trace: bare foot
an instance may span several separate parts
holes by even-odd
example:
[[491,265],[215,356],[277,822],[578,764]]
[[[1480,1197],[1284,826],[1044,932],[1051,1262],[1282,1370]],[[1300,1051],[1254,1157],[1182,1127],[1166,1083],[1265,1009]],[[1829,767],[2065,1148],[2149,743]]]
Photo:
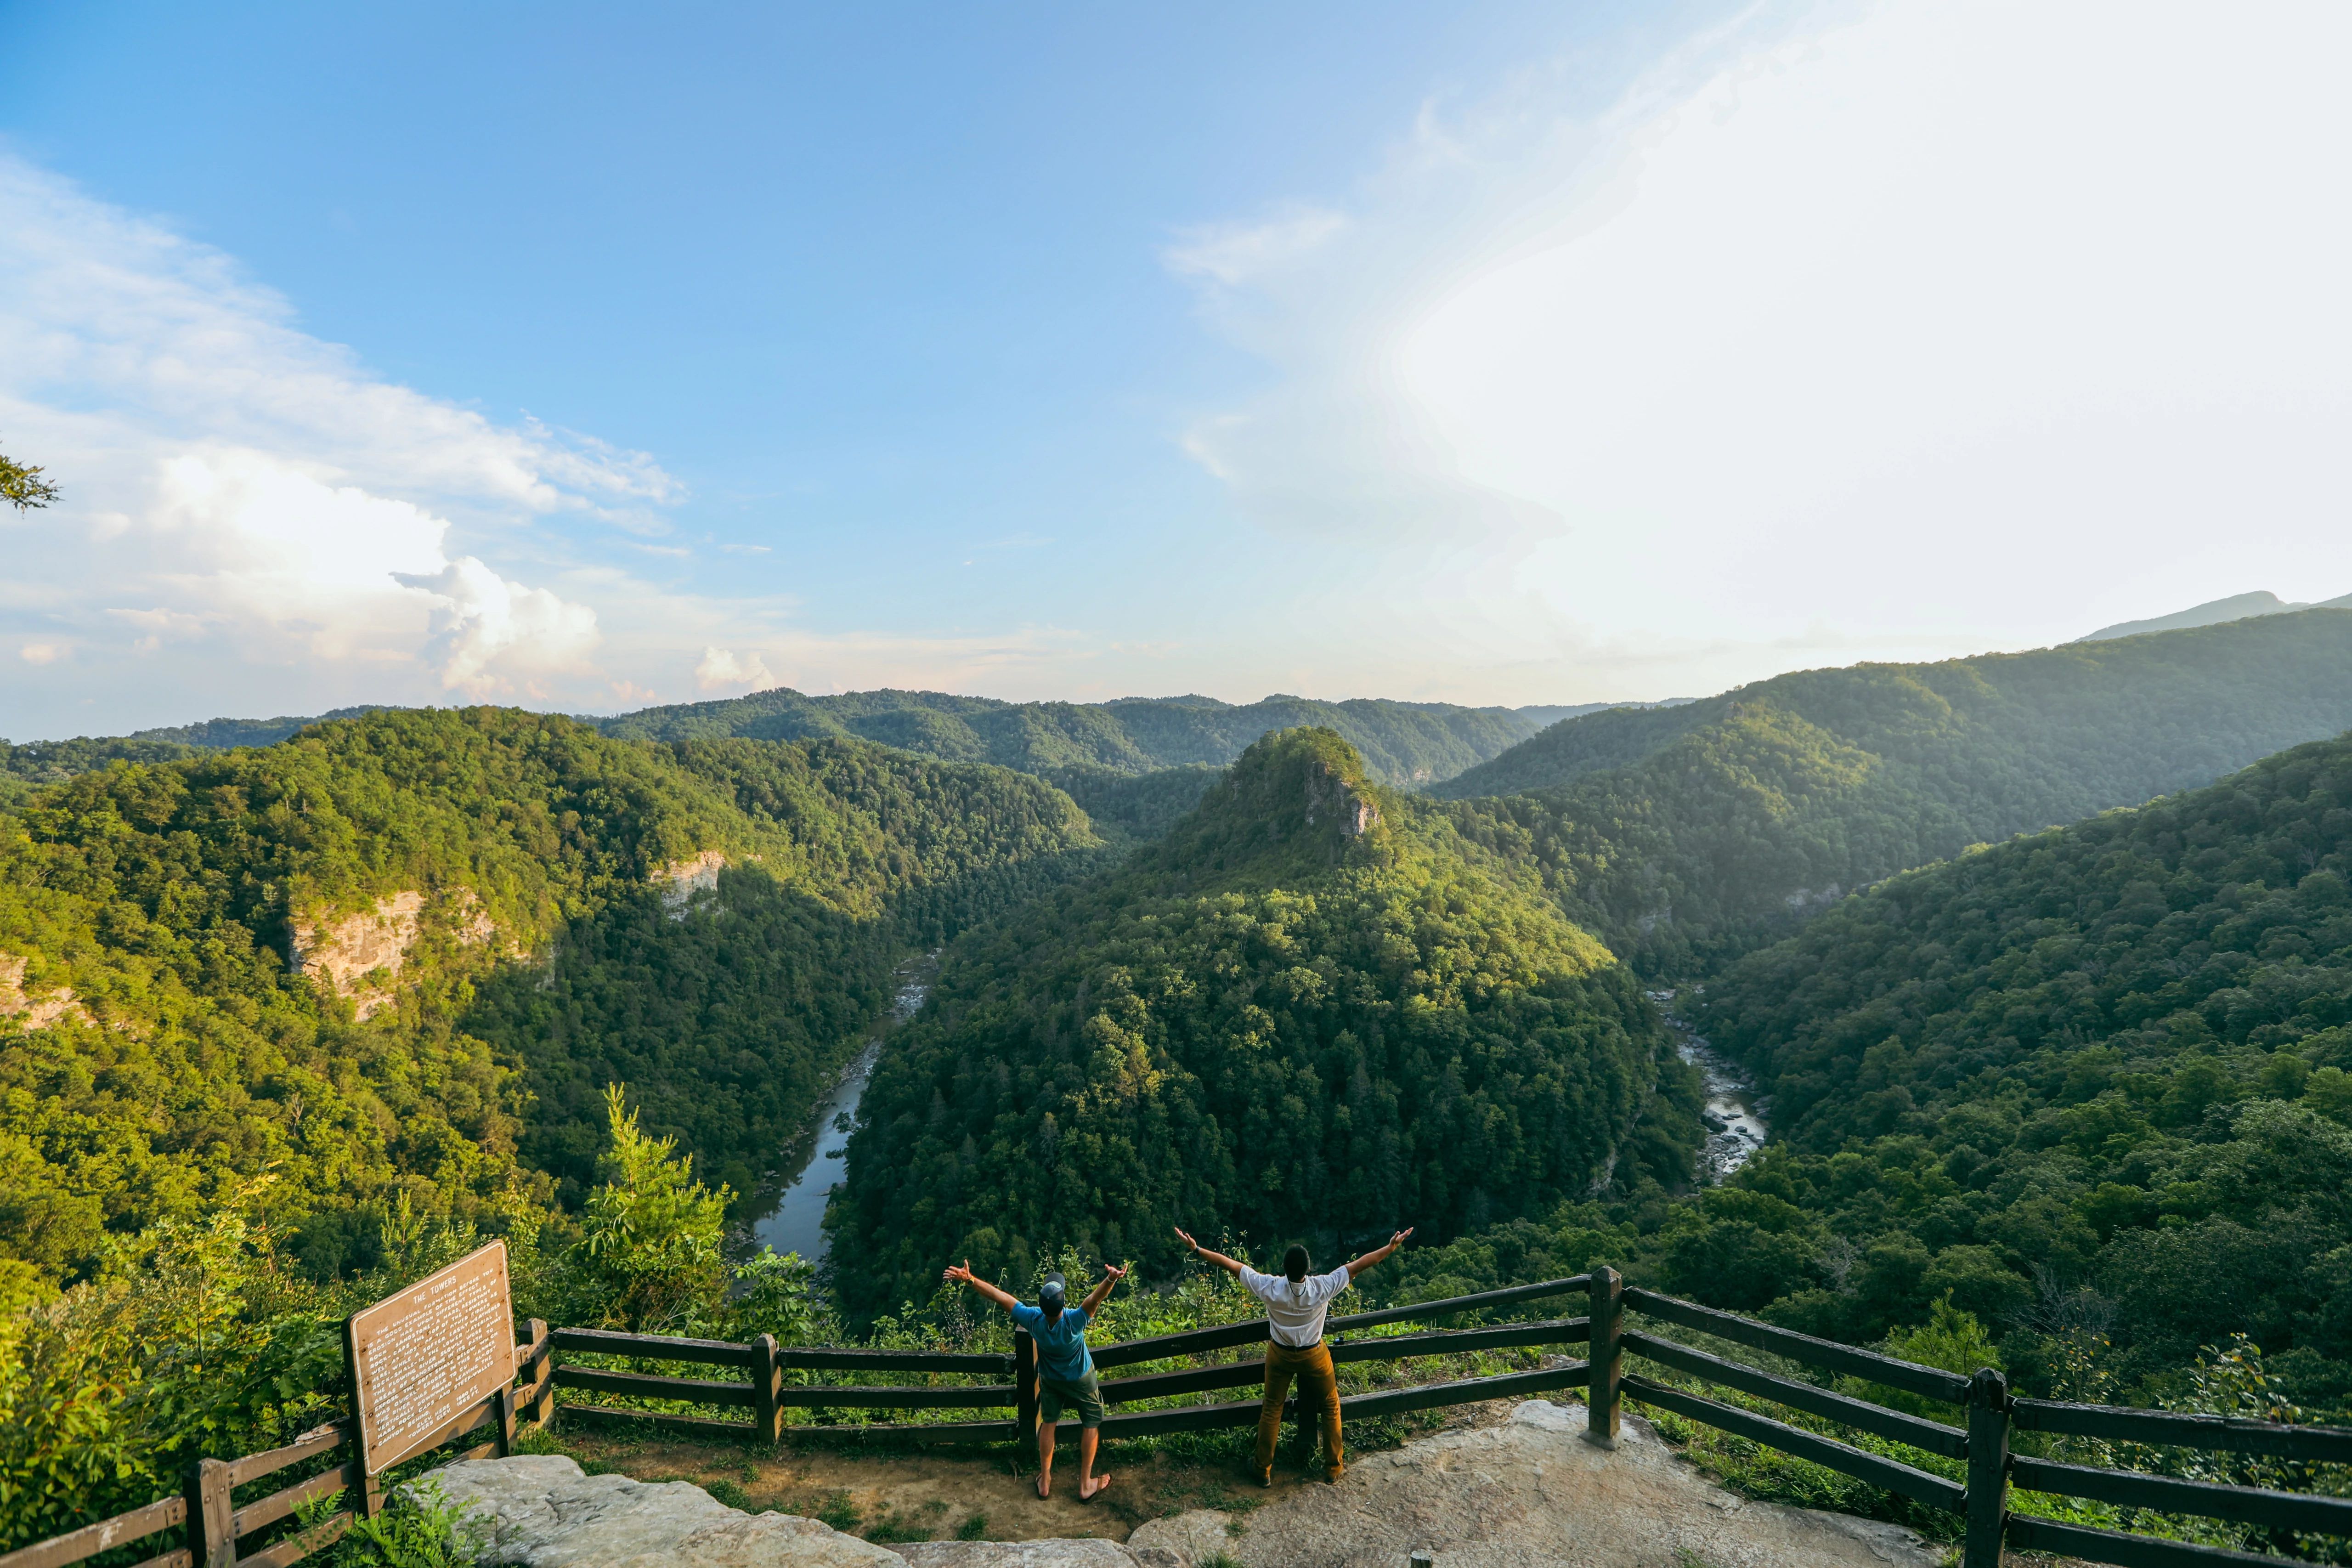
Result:
[[1036,1481],[1036,1494],[1041,1500],[1050,1498],[1050,1473],[1041,1471]]
[[1111,1478],[1108,1473],[1095,1478],[1090,1489],[1082,1479],[1079,1499],[1082,1502],[1090,1501],[1103,1492],[1110,1483]]

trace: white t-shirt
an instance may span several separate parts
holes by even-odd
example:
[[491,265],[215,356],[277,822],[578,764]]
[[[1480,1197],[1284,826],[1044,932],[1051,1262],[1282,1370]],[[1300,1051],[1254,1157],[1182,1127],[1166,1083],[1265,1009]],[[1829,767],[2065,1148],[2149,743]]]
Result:
[[1266,1305],[1270,1337],[1275,1342],[1294,1348],[1309,1347],[1321,1340],[1329,1302],[1351,1283],[1351,1276],[1344,1265],[1329,1273],[1308,1277],[1297,1282],[1244,1268],[1238,1277],[1244,1287]]

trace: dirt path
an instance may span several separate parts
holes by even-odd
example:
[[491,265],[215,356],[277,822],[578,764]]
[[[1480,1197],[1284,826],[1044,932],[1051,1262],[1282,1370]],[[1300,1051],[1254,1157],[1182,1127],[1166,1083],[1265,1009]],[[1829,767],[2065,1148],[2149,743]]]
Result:
[[[734,1507],[802,1514],[876,1541],[977,1539],[1013,1541],[1093,1537],[1122,1542],[1147,1521],[1192,1510],[1223,1510],[1238,1516],[1319,1484],[1318,1474],[1277,1463],[1273,1489],[1256,1488],[1238,1463],[1188,1461],[1150,1444],[1118,1445],[1098,1468],[1113,1475],[1112,1487],[1097,1502],[1077,1502],[1076,1447],[1066,1443],[1056,1457],[1051,1499],[1034,1496],[1034,1457],[1019,1465],[1000,1450],[982,1457],[945,1451],[900,1453],[787,1447],[772,1455],[748,1447],[619,1435],[575,1426],[548,1450],[567,1453],[593,1473],[610,1470],[647,1481],[676,1479],[692,1481]],[[1494,1426],[1508,1419],[1509,1402],[1456,1407],[1420,1433]]]

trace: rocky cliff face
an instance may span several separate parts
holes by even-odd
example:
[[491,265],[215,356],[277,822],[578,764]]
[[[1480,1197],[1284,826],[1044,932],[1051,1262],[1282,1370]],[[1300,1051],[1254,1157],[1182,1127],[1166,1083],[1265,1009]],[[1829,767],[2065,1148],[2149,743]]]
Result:
[[463,946],[487,942],[496,935],[496,927],[471,889],[458,888],[441,896],[437,907],[420,890],[401,890],[375,900],[373,909],[331,921],[316,917],[294,921],[290,958],[294,967],[334,994],[354,1000],[356,1016],[362,1020],[392,1003],[401,972],[406,966],[427,919],[446,920],[446,929]]
[[26,1031],[46,1027],[68,1016],[85,1023],[93,1021],[70,986],[59,986],[38,995],[30,994],[22,987],[28,963],[24,957],[0,953],[0,1017]]
[[730,864],[722,851],[709,850],[687,859],[668,862],[655,871],[650,879],[659,889],[667,913],[674,919],[683,919],[697,894],[716,891],[719,873]]

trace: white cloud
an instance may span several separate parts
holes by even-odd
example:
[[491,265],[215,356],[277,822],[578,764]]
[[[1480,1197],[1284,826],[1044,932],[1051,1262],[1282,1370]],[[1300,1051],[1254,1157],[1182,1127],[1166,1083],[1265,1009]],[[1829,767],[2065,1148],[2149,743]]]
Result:
[[[506,424],[372,375],[349,351],[303,333],[286,300],[247,279],[228,257],[96,201],[23,162],[0,153],[0,432],[11,454],[45,463],[66,494],[52,510],[0,519],[0,645],[16,647],[18,678],[0,687],[0,733],[107,732],[216,713],[302,712],[359,701],[504,700],[600,711],[793,680],[821,690],[887,683],[928,687],[1057,682],[1077,643],[1055,629],[821,633],[793,625],[788,597],[719,597],[649,581],[615,562],[650,554],[676,563],[692,552],[654,542],[684,490],[653,458],[523,419]],[[721,550],[763,557],[771,546],[742,542]]]
[[697,687],[705,691],[727,689],[760,691],[780,684],[758,652],[751,655],[747,660],[740,660],[731,650],[708,646],[694,672]]
[[595,610],[487,566],[482,547],[562,513],[644,531],[680,490],[653,459],[524,421],[509,426],[371,376],[347,351],[301,333],[284,300],[244,279],[226,257],[93,201],[19,161],[0,156],[0,425],[13,450],[38,454],[65,491],[50,510],[0,520],[0,628],[47,634],[22,657],[53,666],[75,651],[67,684],[28,685],[10,693],[8,725],[47,728],[100,693],[132,723],[185,717],[197,707],[271,710],[358,700],[538,699],[604,686],[590,662],[599,638]]
[[1256,280],[1299,262],[1348,227],[1345,215],[1327,207],[1301,205],[1290,208],[1258,222],[1202,226],[1187,230],[1181,241],[1162,252],[1167,265],[1179,274],[1199,277],[1230,288]]
[[545,700],[551,692],[533,676],[583,672],[599,639],[595,613],[585,606],[567,603],[546,590],[526,588],[501,578],[473,556],[463,556],[433,574],[394,574],[397,583],[430,595],[433,602],[431,647],[443,688],[482,698],[506,695],[516,675],[523,676],[528,694]]
[[8,287],[0,320],[0,394],[32,415],[43,393],[70,395],[56,422],[94,437],[201,433],[210,440],[305,456],[337,479],[373,489],[481,498],[542,512],[589,508],[625,517],[677,497],[680,487],[648,457],[549,429],[530,419],[511,426],[371,375],[348,350],[301,332],[287,300],[246,279],[229,257],[82,195],[70,184],[15,158],[0,154],[0,275]]
[[1219,325],[1282,369],[1282,384],[1249,404],[1204,412],[1184,447],[1268,525],[1393,542],[1383,595],[1420,641],[1534,679],[1698,690],[1813,657],[1916,656],[2035,643],[2254,586],[2305,599],[2352,589],[2352,494],[2338,456],[2352,397],[2352,210],[2335,199],[2352,119],[2335,66],[2352,47],[2352,11],[2315,0],[2248,6],[1952,0],[1794,11],[1767,6],[1672,55],[1602,110],[1571,108],[1572,75],[1537,68],[1468,112],[1426,112],[1384,166],[1347,199],[1347,225],[1292,266],[1221,289]]

